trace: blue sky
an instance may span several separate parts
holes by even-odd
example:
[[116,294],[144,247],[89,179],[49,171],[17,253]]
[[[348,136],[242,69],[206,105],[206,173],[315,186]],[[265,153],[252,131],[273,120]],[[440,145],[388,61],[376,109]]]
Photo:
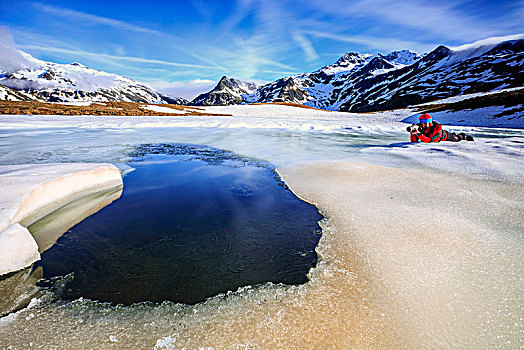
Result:
[[61,0],[29,1],[11,0],[0,2],[0,25],[6,27],[18,48],[40,59],[61,63],[79,62],[93,68],[128,76],[185,97],[207,90],[223,75],[254,81],[270,81],[297,73],[313,71],[336,60],[346,52],[383,53],[401,49],[410,49],[421,53],[430,51],[439,45],[458,46],[490,37],[524,33],[524,0],[514,1],[417,1],[381,0],[371,1],[313,0],[306,1],[268,0],[209,1],[201,0],[177,1],[158,0],[140,1]]

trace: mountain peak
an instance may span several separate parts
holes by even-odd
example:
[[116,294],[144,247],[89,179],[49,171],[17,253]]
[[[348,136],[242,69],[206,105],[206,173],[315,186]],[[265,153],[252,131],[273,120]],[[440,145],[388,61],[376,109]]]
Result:
[[386,60],[393,64],[400,65],[410,65],[421,58],[422,58],[422,55],[410,50],[397,50],[399,51],[394,51],[383,57],[386,59]]
[[345,62],[351,62],[358,63],[362,61],[362,59],[366,58],[366,57],[370,55],[366,54],[361,54],[357,52],[346,52],[341,58],[335,62],[335,64]]
[[342,72],[351,70],[358,66],[364,64],[373,55],[367,54],[361,54],[357,52],[349,52],[346,53],[334,63],[330,65],[325,66],[319,70],[326,74],[331,75]]
[[257,84],[250,82],[245,82],[234,78],[230,78],[224,75],[221,78],[215,87],[210,91],[197,96],[191,103],[191,105],[228,105],[237,104],[242,102],[242,96],[253,93],[257,88]]

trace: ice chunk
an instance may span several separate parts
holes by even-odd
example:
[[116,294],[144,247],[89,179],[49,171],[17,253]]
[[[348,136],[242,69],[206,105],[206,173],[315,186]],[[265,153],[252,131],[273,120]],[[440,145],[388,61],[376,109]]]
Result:
[[40,259],[37,242],[26,228],[40,219],[59,209],[65,205],[98,191],[123,186],[119,168],[109,164],[81,164],[38,164],[4,166],[0,166],[0,197],[2,201],[0,208],[0,249],[2,253],[0,259],[0,275],[21,269]]
[[12,225],[0,232],[0,246],[2,253],[0,256],[0,274],[4,274],[16,271],[24,267],[29,266],[36,261],[40,260],[40,255],[38,251],[38,246],[33,237],[27,229],[19,224],[17,223]]

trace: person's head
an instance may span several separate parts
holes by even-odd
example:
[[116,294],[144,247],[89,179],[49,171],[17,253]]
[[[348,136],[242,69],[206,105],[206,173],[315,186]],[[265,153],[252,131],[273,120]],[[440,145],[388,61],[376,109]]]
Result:
[[431,126],[432,122],[432,118],[430,114],[426,113],[424,114],[423,114],[419,117],[419,121],[423,129],[429,128]]

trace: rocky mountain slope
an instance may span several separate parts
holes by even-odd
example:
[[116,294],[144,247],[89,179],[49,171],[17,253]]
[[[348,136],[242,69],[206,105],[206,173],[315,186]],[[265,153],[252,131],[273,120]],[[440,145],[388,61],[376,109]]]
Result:
[[189,104],[197,106],[230,105],[238,104],[243,101],[242,96],[248,94],[253,93],[257,88],[256,84],[248,82],[244,82],[236,79],[223,76],[218,83],[215,88],[208,92],[198,96]]
[[[457,95],[497,90],[524,85],[524,39],[520,39],[487,44],[479,43],[453,50],[441,45],[428,54],[421,55],[408,50],[397,51],[384,55],[371,55],[352,52],[346,54],[334,63],[311,73],[305,73],[280,79],[257,88],[254,92],[238,95],[239,91],[228,96],[227,90],[222,89],[221,100],[239,103],[257,103],[280,102],[297,103],[324,109],[357,112],[365,112],[399,108]],[[214,104],[211,99],[208,104]]]
[[78,63],[66,64],[57,64],[36,59],[25,53],[19,51],[19,64],[8,67],[0,67],[0,99],[21,100],[33,99],[50,102],[96,101],[100,102],[115,101],[153,103],[188,104],[187,100],[180,98],[168,96],[129,78],[92,69]]
[[0,86],[0,101],[30,101],[37,100],[35,97],[25,92],[18,90],[12,89],[8,87],[1,85]]
[[345,81],[331,98],[339,107],[340,111],[348,111],[361,112],[392,109],[458,95],[496,90],[504,88],[524,86],[524,40],[517,40],[502,43],[490,47],[469,49],[457,51],[441,46],[411,65],[374,76],[367,74],[357,81],[351,82]]

